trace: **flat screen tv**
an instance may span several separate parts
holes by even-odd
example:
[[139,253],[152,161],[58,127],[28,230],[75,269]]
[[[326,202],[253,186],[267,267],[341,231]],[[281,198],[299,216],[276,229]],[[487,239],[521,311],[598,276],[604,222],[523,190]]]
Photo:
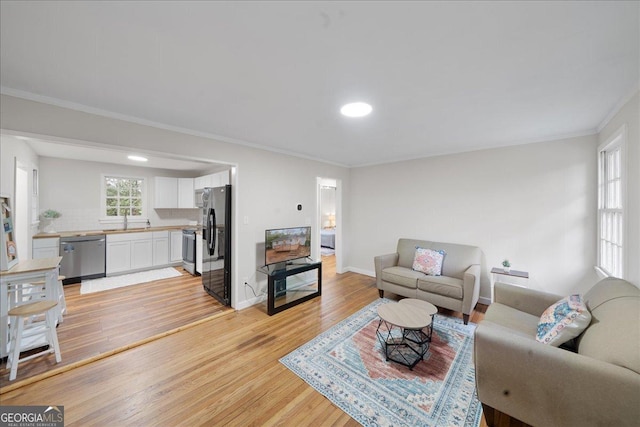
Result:
[[265,231],[265,265],[277,264],[303,258],[310,257],[311,253],[311,226],[301,227],[274,229],[269,229]]

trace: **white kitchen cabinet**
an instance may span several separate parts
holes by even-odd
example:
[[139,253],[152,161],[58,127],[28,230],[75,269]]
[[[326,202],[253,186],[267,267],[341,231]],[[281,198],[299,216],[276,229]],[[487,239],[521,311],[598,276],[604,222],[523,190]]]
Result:
[[211,182],[210,175],[204,175],[206,176],[202,176],[194,178],[194,189],[197,190],[202,189],[206,187],[211,187]]
[[206,187],[206,176],[200,176],[202,177],[198,177],[194,178],[194,190],[197,190],[202,189]]
[[194,195],[194,178],[178,178],[178,208],[196,208],[195,204]]
[[170,236],[170,262],[178,262],[182,261],[182,231],[171,231]]
[[[143,236],[139,239],[135,239],[131,241],[131,266],[132,270],[148,268],[153,266],[153,243],[151,233],[139,233],[141,234],[148,234],[148,236]],[[134,234],[139,234],[137,233],[131,233]]]
[[218,177],[218,186],[222,186],[230,184],[229,173],[229,171],[224,171],[216,174]]
[[202,189],[206,187],[218,187],[223,186],[229,184],[229,171],[224,171],[195,178],[194,179],[194,189]]
[[[107,235],[106,254],[106,271],[107,275],[131,271],[137,271],[151,268],[156,265],[164,265],[168,264],[168,256],[169,252],[168,241],[168,231],[162,232],[142,232],[111,234]],[[157,235],[157,244],[154,244],[154,235]]]
[[196,236],[196,266],[195,268],[197,273],[202,273],[202,266],[203,252],[202,241],[203,241],[201,233],[197,233]]
[[109,234],[107,237],[106,252],[106,274],[125,272],[131,270],[131,241],[111,241]]
[[178,208],[178,182],[177,178],[169,177],[155,177],[155,191],[154,208]]
[[38,238],[32,240],[32,258],[35,259],[56,257],[59,256],[59,238],[55,237],[56,238]]
[[154,208],[167,209],[184,208],[195,209],[194,192],[194,178],[155,177],[155,195]]
[[160,231],[158,232],[153,232],[153,265],[156,266],[165,265],[169,264],[169,231]]

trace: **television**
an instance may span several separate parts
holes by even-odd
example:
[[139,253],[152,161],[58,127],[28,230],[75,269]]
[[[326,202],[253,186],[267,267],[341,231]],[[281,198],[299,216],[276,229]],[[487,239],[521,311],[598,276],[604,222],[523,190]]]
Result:
[[311,226],[300,227],[273,229],[267,229],[265,232],[265,265],[269,265],[289,262],[293,260],[310,257],[311,253]]

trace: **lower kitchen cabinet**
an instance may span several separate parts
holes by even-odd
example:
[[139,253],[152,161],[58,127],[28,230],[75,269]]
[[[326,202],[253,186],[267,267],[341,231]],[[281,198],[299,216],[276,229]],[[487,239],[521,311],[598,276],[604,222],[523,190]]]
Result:
[[196,237],[196,265],[195,269],[197,273],[201,274],[202,272],[202,260],[203,256],[202,239],[202,234],[197,232]]
[[178,262],[182,261],[182,230],[178,231],[171,231],[170,236],[170,262],[175,263],[173,262]]
[[32,258],[35,259],[48,258],[55,257],[59,256],[59,238],[55,237],[56,238],[38,238],[32,240]]
[[135,270],[140,269],[148,268],[153,266],[153,243],[151,233],[143,233],[149,235],[139,240],[131,240],[131,268]]
[[157,266],[169,264],[169,231],[160,231],[158,232],[153,232],[153,265]]
[[111,234],[107,235],[106,254],[106,275],[133,271],[138,271],[155,267],[169,264],[169,236],[168,231],[160,231],[158,232],[142,232]]
[[131,241],[123,241],[110,239],[111,236],[107,235],[106,252],[106,274],[125,272],[131,270]]

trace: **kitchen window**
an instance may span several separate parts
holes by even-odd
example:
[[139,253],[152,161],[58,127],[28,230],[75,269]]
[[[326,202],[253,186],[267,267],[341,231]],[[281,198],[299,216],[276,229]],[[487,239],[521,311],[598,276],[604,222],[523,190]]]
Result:
[[102,222],[110,222],[110,220],[123,220],[126,214],[128,219],[146,221],[146,211],[145,200],[146,184],[144,178],[136,177],[128,177],[108,175],[104,175],[102,189]]
[[626,133],[623,126],[611,136],[598,150],[598,267],[605,275],[624,278],[624,268],[625,244],[624,238],[625,222],[625,207],[626,203],[625,196],[625,151]]

